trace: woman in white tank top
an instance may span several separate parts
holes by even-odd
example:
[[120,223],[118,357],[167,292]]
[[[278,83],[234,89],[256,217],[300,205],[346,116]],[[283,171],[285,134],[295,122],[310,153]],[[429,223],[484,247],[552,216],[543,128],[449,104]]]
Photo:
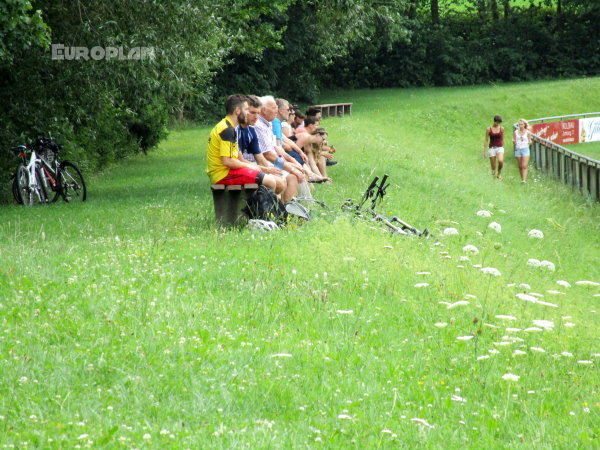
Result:
[[528,164],[530,157],[531,131],[530,133],[528,122],[524,119],[519,119],[518,128],[514,133],[513,140],[515,147],[515,155],[518,162],[519,170],[522,182],[522,183],[526,183],[528,171]]

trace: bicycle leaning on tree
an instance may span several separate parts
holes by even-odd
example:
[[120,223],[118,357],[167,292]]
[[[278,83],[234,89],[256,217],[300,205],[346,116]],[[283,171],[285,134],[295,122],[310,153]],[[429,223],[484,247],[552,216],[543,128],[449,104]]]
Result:
[[66,160],[61,162],[59,158],[60,146],[50,138],[40,136],[33,143],[27,146],[19,146],[12,149],[17,152],[20,162],[16,170],[13,182],[13,194],[17,203],[29,206],[39,203],[55,202],[60,195],[65,202],[77,201],[85,201],[87,197],[87,190],[85,180],[79,168],[73,162]]

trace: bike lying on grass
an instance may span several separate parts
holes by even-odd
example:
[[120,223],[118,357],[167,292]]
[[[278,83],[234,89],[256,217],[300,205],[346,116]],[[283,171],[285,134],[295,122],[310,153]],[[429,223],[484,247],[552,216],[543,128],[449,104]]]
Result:
[[13,178],[13,195],[17,203],[27,206],[31,206],[37,203],[43,204],[56,201],[60,195],[65,202],[78,201],[85,201],[87,197],[87,190],[85,180],[80,170],[73,162],[66,160],[61,162],[59,158],[60,146],[50,138],[40,136],[33,143],[27,146],[20,146],[12,148],[20,159]]
[[[388,180],[389,176],[385,174],[380,181],[378,175],[374,178],[363,195],[362,199],[358,205],[351,199],[347,199],[342,206],[343,210],[351,212],[357,217],[366,218],[374,222],[378,222],[384,224],[387,230],[393,233],[403,235],[409,235],[409,234],[426,237],[430,234],[428,228],[422,231],[404,221],[395,215],[389,218],[378,213],[374,210],[384,197],[389,186]],[[363,209],[368,200],[372,200],[369,208]]]

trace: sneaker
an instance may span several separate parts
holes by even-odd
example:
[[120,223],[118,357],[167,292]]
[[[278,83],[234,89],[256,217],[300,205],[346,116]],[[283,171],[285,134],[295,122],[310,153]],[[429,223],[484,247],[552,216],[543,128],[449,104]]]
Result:
[[338,162],[333,160],[326,160],[326,166],[334,166],[338,164]]

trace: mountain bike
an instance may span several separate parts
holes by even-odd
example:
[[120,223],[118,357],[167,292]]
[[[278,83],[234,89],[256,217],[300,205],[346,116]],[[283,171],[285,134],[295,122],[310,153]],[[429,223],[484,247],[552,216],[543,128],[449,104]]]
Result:
[[[357,217],[362,218],[366,218],[373,222],[377,222],[383,224],[387,230],[395,234],[406,235],[429,236],[429,229],[421,231],[415,227],[407,223],[395,215],[389,218],[375,211],[375,209],[382,200],[390,184],[388,182],[388,175],[385,173],[381,180],[376,176],[372,181],[363,195],[361,201],[356,205],[352,199],[347,199],[342,206],[343,210],[351,212]],[[363,206],[370,200],[371,206],[363,210]]]
[[40,167],[42,172],[44,185],[49,193],[52,192],[50,201],[55,202],[60,194],[65,202],[78,201],[85,201],[87,197],[87,187],[82,172],[76,164],[68,160],[60,162],[59,155],[61,146],[52,139],[39,136],[32,146],[39,157]]
[[20,161],[15,172],[13,184],[13,194],[17,202],[27,206],[31,206],[37,203],[44,204],[48,202],[48,198],[42,174],[40,170],[36,153],[26,146],[20,146],[12,148],[13,151],[17,151]]
[[[87,197],[87,189],[84,177],[76,164],[67,160],[61,162],[59,158],[60,146],[50,138],[46,138],[40,135],[30,146],[20,146],[13,149],[17,149],[22,162],[17,169],[13,185],[13,193],[18,203],[32,205],[43,193],[45,200],[39,203],[54,202],[61,196],[65,202],[78,201],[85,201]],[[31,153],[29,162],[27,166],[29,175],[26,177],[22,168],[25,164],[28,153]],[[40,195],[33,195],[30,193],[40,191]]]

